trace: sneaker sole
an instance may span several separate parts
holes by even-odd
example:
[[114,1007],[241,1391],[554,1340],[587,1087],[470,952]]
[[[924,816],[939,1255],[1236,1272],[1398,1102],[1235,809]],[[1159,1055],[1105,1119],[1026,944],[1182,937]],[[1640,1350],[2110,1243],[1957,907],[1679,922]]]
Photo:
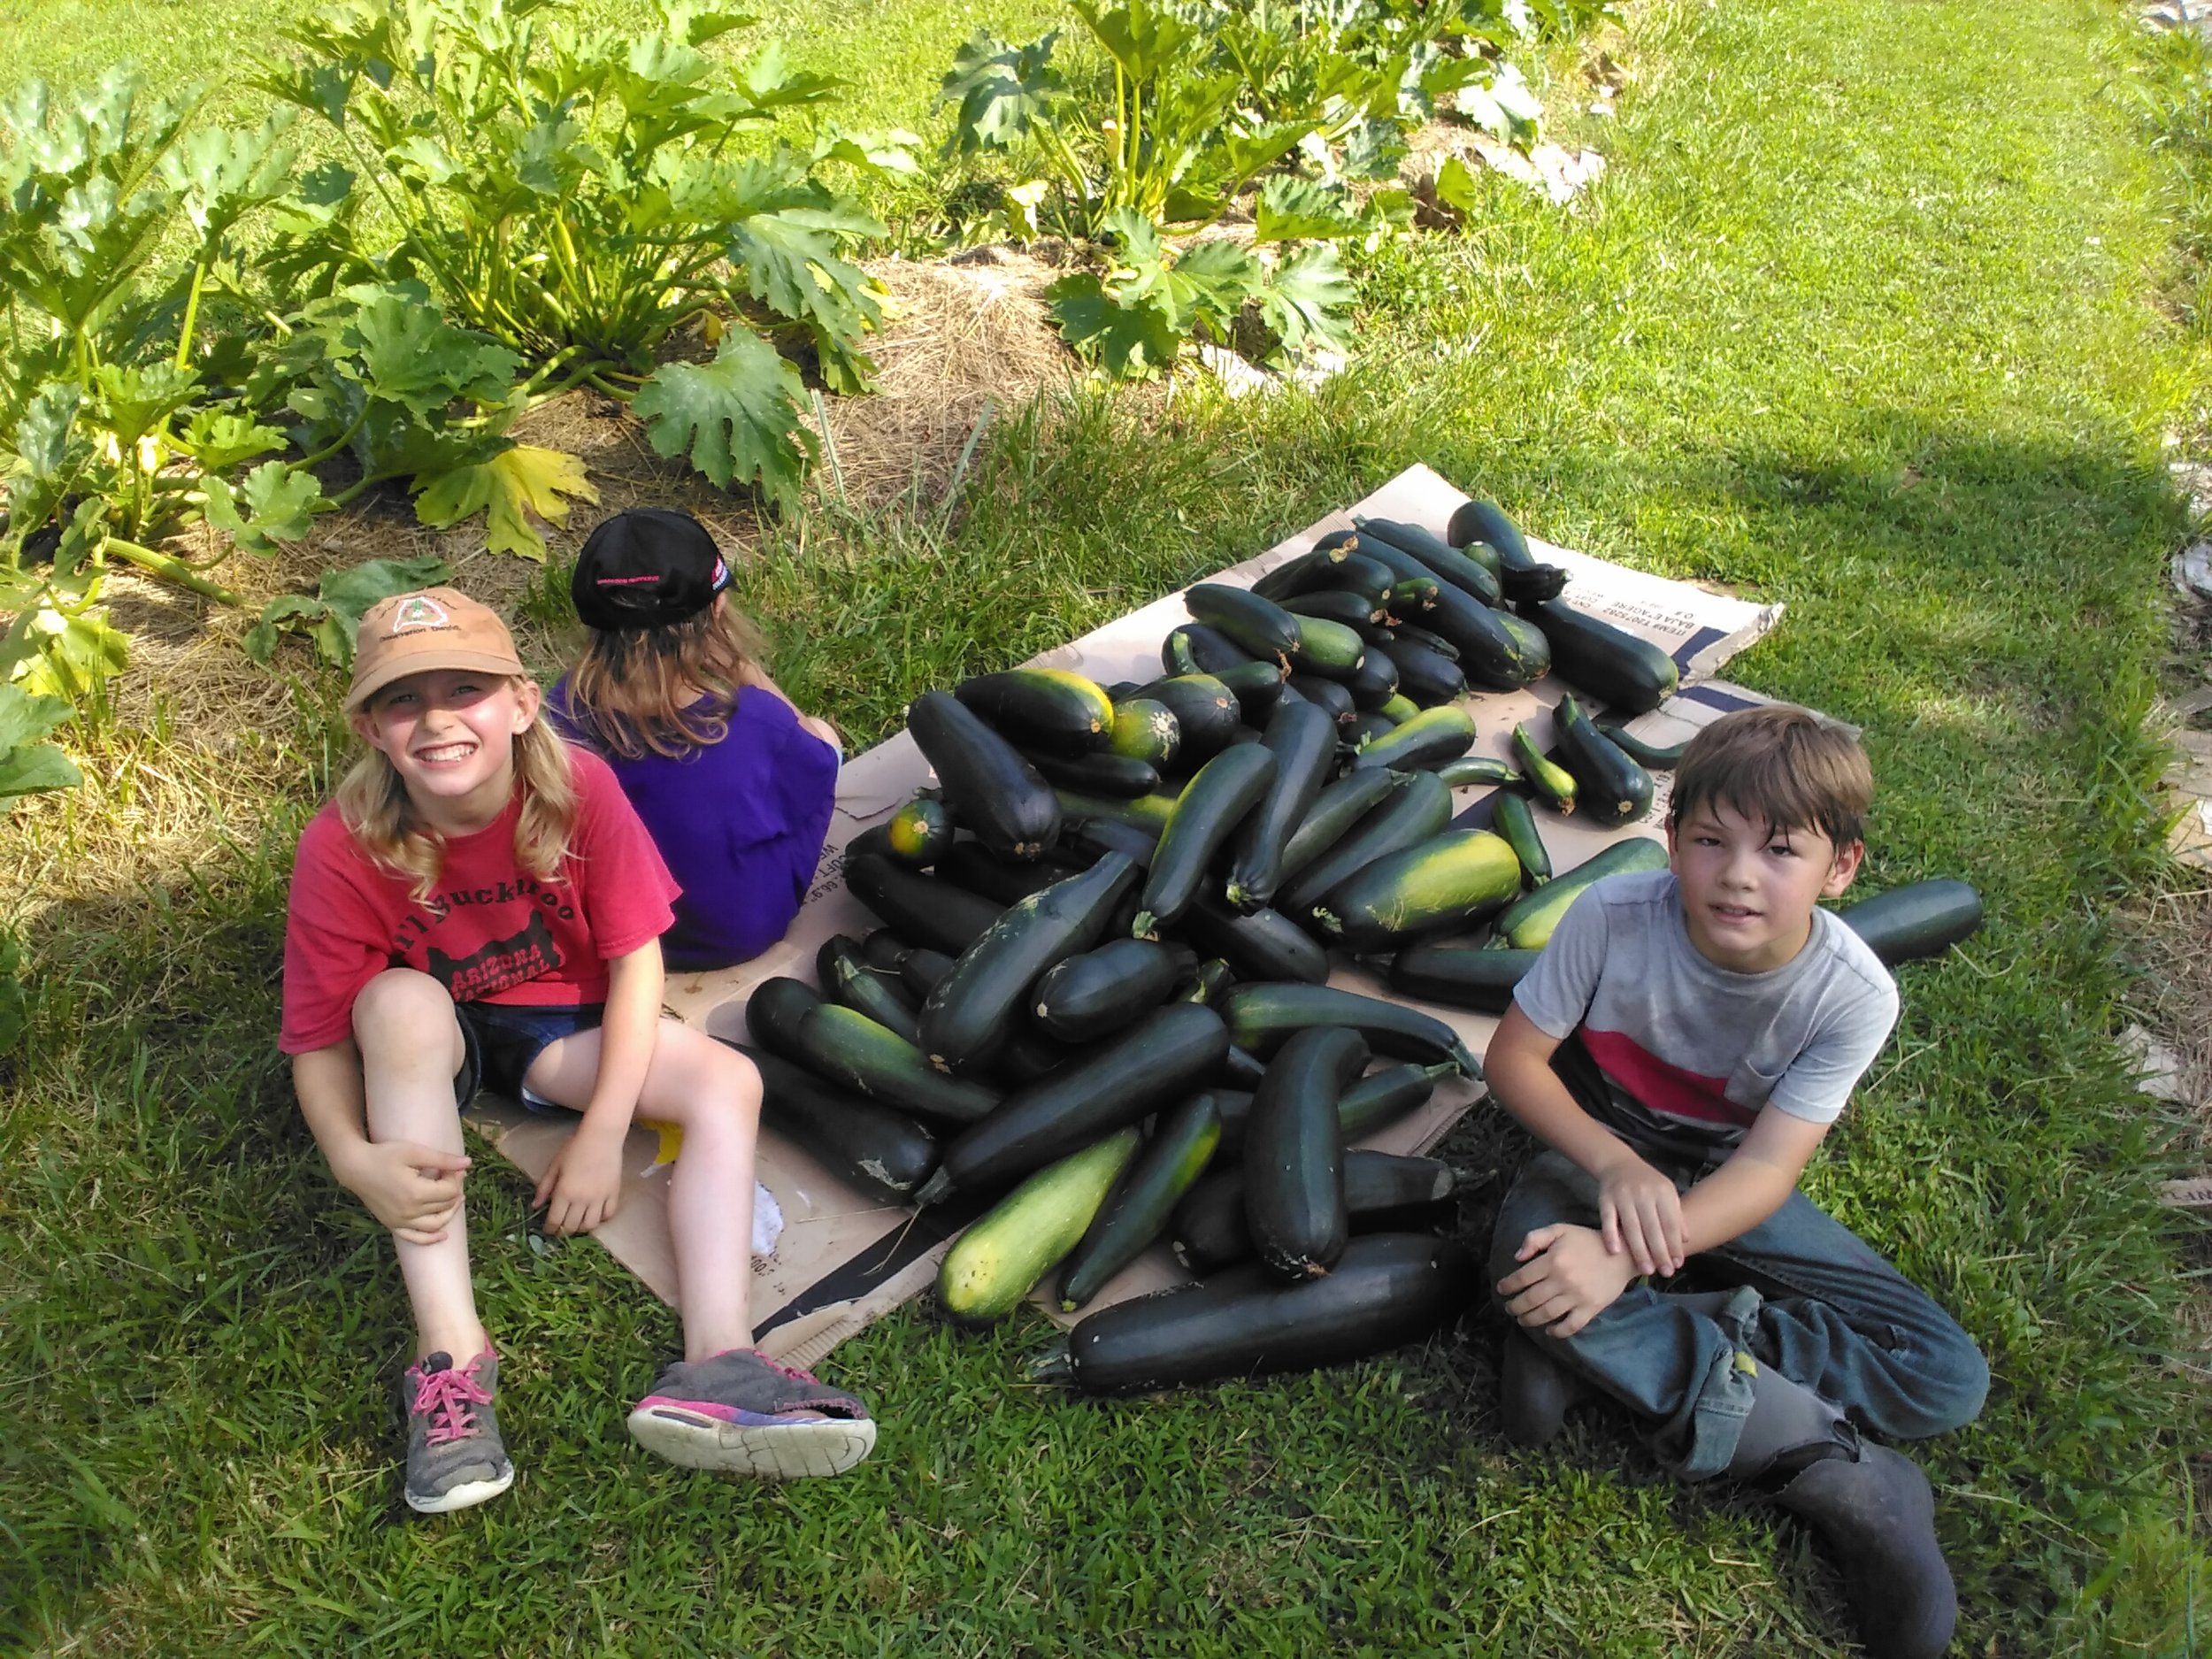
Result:
[[674,1464],[687,1468],[734,1471],[771,1479],[826,1478],[841,1474],[864,1460],[876,1445],[876,1425],[872,1419],[831,1419],[783,1423],[769,1426],[743,1426],[665,1405],[635,1410],[627,1418],[629,1432],[641,1446]]
[[503,1475],[490,1480],[462,1483],[436,1496],[426,1499],[411,1491],[403,1493],[409,1508],[417,1513],[429,1515],[449,1513],[480,1504],[507,1491],[514,1481],[514,1471],[511,1467]]

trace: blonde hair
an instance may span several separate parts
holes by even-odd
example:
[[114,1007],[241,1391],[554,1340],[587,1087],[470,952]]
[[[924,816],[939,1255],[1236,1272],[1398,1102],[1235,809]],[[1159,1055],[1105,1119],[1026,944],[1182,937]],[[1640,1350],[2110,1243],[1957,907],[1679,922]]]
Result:
[[576,727],[594,746],[634,760],[648,753],[676,758],[723,741],[748,672],[764,669],[761,637],[750,620],[725,601],[675,623],[645,629],[588,630],[588,646],[567,680],[569,714]]
[[1801,707],[1777,704],[1731,712],[1701,730],[1687,743],[1676,770],[1667,819],[1671,829],[1705,804],[1726,807],[1749,820],[1761,820],[1769,836],[1793,829],[1818,829],[1838,850],[1861,840],[1874,787],[1870,762],[1855,736],[1841,725]]
[[[349,833],[378,865],[412,879],[411,895],[419,902],[430,898],[442,868],[444,838],[419,823],[399,773],[381,750],[369,746],[339,784],[333,796]],[[535,719],[513,740],[513,759],[520,810],[515,833],[514,853],[520,867],[541,880],[556,879],[568,853],[577,818],[577,795],[567,746],[543,719]]]

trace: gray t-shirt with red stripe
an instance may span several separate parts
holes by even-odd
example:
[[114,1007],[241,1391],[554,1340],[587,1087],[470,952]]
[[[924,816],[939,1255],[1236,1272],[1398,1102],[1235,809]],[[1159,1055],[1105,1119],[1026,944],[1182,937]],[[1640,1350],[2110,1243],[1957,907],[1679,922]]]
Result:
[[1873,952],[1834,912],[1816,910],[1809,941],[1788,964],[1760,974],[1741,974],[1717,966],[1698,952],[1687,933],[1677,878],[1664,871],[1607,877],[1575,901],[1514,996],[1525,1016],[1549,1037],[1577,1040],[1602,1078],[1602,1087],[1577,1088],[1582,1105],[1633,1146],[1709,1163],[1727,1155],[1766,1105],[1810,1123],[1833,1122],[1895,1023],[1900,1002],[1893,979]]

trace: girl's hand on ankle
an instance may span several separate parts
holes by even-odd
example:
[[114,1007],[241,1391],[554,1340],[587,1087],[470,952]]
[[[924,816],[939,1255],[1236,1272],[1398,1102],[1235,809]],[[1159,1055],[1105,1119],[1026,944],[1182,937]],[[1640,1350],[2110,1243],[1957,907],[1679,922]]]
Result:
[[402,1242],[427,1245],[442,1241],[462,1203],[463,1179],[472,1162],[466,1155],[403,1141],[362,1142],[347,1156],[342,1168],[334,1167],[334,1175]]
[[1600,1233],[1588,1228],[1563,1223],[1531,1231],[1516,1253],[1516,1260],[1526,1264],[1497,1283],[1508,1312],[1525,1326],[1562,1339],[1577,1333],[1617,1299],[1636,1274],[1626,1256],[1609,1250]]
[[618,1133],[601,1133],[588,1124],[580,1127],[558,1151],[534,1194],[533,1205],[545,1210],[544,1231],[556,1236],[592,1232],[614,1216],[618,1206],[621,1170],[620,1156],[627,1125]]

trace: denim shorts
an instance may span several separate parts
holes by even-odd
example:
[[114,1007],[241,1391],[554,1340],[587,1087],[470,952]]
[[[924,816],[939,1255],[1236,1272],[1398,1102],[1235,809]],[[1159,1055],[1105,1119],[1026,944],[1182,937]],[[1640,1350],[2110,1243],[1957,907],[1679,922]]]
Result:
[[523,1079],[537,1057],[550,1044],[574,1033],[598,1029],[603,1019],[603,1003],[536,1006],[470,1001],[455,1004],[465,1041],[464,1061],[454,1080],[457,1101],[465,1109],[481,1088],[489,1088],[535,1110],[559,1109],[525,1090]]

